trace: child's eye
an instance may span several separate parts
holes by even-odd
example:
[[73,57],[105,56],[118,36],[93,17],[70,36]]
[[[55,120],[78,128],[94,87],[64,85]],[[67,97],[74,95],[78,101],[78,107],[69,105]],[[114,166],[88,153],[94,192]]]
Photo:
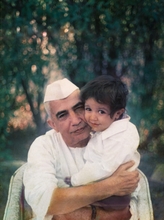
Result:
[[103,110],[102,110],[97,111],[101,114],[105,114],[107,113]]

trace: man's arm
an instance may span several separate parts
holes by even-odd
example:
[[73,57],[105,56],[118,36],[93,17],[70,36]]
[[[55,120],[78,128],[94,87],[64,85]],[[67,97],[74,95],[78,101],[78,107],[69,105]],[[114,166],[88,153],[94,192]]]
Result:
[[49,207],[47,213],[49,215],[57,215],[69,213],[93,203],[113,195],[120,195],[118,196],[129,194],[133,192],[137,186],[139,181],[139,175],[138,171],[129,172],[128,169],[135,164],[133,163],[135,162],[129,162],[127,163],[122,165],[114,172],[112,176],[106,179],[90,184],[83,186],[68,188],[56,188],[53,193]]

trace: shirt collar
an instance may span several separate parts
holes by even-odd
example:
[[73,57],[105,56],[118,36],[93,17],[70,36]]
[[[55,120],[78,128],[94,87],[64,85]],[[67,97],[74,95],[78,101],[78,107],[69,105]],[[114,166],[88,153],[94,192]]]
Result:
[[102,132],[101,131],[102,138],[103,140],[117,134],[126,130],[129,122],[130,120],[130,116],[126,115],[126,117],[124,117],[124,118],[113,122],[107,129]]

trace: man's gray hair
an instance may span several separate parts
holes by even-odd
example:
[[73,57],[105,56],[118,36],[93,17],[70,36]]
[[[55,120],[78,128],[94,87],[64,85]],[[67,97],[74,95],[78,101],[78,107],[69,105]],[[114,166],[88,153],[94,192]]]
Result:
[[49,102],[45,102],[44,105],[46,111],[49,117],[51,118],[51,113],[50,106],[50,102],[48,101]]

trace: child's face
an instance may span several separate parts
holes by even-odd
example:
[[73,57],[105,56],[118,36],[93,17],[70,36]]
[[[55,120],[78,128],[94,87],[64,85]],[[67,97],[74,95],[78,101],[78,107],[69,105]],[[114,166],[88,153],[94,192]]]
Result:
[[115,119],[115,117],[111,118],[110,115],[110,110],[107,104],[101,104],[97,102],[94,98],[90,98],[85,101],[85,118],[88,124],[89,124],[93,131],[103,131],[111,125]]

